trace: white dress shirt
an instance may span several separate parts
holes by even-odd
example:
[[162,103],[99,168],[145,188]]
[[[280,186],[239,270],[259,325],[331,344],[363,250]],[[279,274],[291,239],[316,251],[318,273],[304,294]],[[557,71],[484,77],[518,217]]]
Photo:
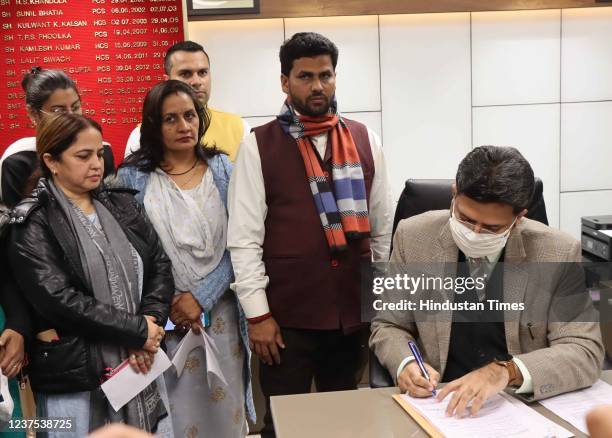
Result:
[[[240,145],[229,186],[228,199],[229,222],[228,227],[228,243],[235,275],[235,281],[230,287],[235,291],[248,319],[270,312],[265,291],[269,281],[266,272],[265,265],[262,259],[265,234],[264,224],[267,213],[266,196],[259,152],[255,134],[251,133]],[[394,207],[389,186],[387,172],[380,139],[374,132],[368,129],[368,133],[375,169],[369,201],[369,218],[371,230],[371,248],[374,261],[388,261],[391,237]],[[314,137],[310,137],[320,157],[324,157],[327,144],[327,132]]]

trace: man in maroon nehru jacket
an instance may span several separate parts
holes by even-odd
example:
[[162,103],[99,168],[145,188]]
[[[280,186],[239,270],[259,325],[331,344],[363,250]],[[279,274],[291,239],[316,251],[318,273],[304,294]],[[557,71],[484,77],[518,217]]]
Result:
[[313,379],[319,392],[356,389],[359,371],[363,370],[368,327],[360,322],[360,265],[363,260],[387,261],[392,224],[392,207],[386,169],[379,137],[362,124],[343,117],[338,111],[335,96],[338,49],[330,40],[316,33],[298,33],[284,43],[280,50],[282,88],[287,97],[276,120],[255,129],[242,143],[230,183],[228,208],[229,212],[228,242],[236,277],[233,286],[247,317],[251,349],[261,358],[260,379],[268,409],[265,419],[264,436],[274,436],[269,407],[269,396],[309,392]]

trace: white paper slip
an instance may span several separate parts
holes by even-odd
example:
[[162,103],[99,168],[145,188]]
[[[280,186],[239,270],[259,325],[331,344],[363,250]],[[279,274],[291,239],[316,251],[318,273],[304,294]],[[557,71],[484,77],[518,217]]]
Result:
[[175,350],[172,363],[176,369],[179,378],[183,371],[187,359],[190,352],[196,348],[203,348],[206,356],[207,380],[210,387],[212,388],[211,375],[215,375],[225,386],[227,383],[217,359],[219,353],[214,339],[207,334],[203,329],[200,335],[196,335],[191,329],[181,341]]
[[203,338],[197,335],[191,330],[183,337],[183,338],[175,350],[172,361],[172,363],[176,369],[178,377],[180,377],[184,368],[187,358],[190,352],[195,348],[203,346]]
[[604,404],[612,404],[612,386],[605,382],[598,380],[592,387],[560,395],[545,400],[539,401],[542,405],[560,417],[564,419],[583,432],[588,433],[586,425],[586,414],[595,407]]
[[112,377],[101,385],[101,387],[113,409],[117,411],[130,401],[172,365],[168,357],[164,351],[160,349],[155,355],[151,370],[146,374],[140,373],[136,373],[129,364],[128,359],[121,363],[115,370]]
[[511,396],[497,394],[486,401],[478,413],[476,417],[467,416],[463,418],[447,417],[445,413],[446,407],[453,395],[449,395],[441,402],[437,402],[433,397],[427,398],[413,398],[407,395],[401,395],[405,400],[413,406],[433,425],[446,437],[461,438],[503,438],[516,437],[525,438],[544,437],[554,436],[561,438],[574,436],[564,429],[551,424],[547,419],[526,406],[530,413],[507,398]]
[[217,359],[219,353],[215,342],[213,338],[207,335],[205,331],[202,331],[202,336],[205,342],[205,346],[207,365],[207,380],[210,387],[212,387],[211,378],[212,374],[216,375],[223,383],[223,384],[227,386],[227,383]]

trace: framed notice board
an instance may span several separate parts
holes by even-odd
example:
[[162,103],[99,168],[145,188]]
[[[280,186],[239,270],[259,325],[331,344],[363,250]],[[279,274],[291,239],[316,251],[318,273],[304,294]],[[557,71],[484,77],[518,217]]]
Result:
[[188,12],[189,16],[210,15],[239,14],[255,14],[259,13],[259,0],[224,0],[220,1],[214,0],[187,0]]
[[21,138],[35,135],[33,127],[26,114],[25,95],[20,84],[24,74],[36,66],[64,70],[78,85],[82,101],[84,114],[98,121],[102,126],[104,140],[110,142],[119,163],[129,134],[140,121],[143,98],[152,86],[163,80],[163,57],[168,47],[185,38],[184,0],[0,0],[1,53],[0,58],[0,154],[13,142]]

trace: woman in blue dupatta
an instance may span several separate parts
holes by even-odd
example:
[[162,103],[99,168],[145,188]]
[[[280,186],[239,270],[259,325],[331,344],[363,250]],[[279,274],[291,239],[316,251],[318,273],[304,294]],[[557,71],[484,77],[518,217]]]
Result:
[[226,381],[208,376],[210,359],[201,348],[193,350],[188,357],[180,378],[173,368],[166,373],[175,436],[225,437],[243,437],[247,434],[246,413],[254,420],[254,410],[251,393],[248,342],[246,320],[234,294],[229,287],[234,278],[229,254],[226,249],[227,215],[227,190],[232,167],[226,155],[215,148],[201,145],[200,140],[211,122],[191,88],[182,82],[171,80],[155,86],[146,96],[143,107],[140,147],[119,169],[118,176],[122,184],[137,190],[136,199],[142,203],[171,261],[176,290],[169,316],[177,328],[168,332],[166,339],[170,354],[176,349],[186,331],[190,330],[199,335],[203,328],[217,346],[216,357]]

